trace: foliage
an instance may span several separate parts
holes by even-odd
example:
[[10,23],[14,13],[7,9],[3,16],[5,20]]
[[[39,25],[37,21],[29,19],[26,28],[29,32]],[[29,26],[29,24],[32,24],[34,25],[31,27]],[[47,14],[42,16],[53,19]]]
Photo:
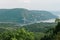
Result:
[[60,22],[60,19],[58,18],[57,17],[55,21],[56,23]]
[[47,35],[46,35],[42,38],[40,39],[43,40],[60,40],[60,22],[58,22],[58,25],[52,30],[48,32],[51,32]]
[[[58,24],[55,23],[37,23],[33,24],[24,26],[23,27],[32,32],[44,32],[44,33],[53,28]],[[44,30],[43,31],[43,29],[44,29]]]
[[23,27],[22,29],[19,29],[15,31],[6,31],[0,34],[0,40],[34,40],[34,34],[31,32],[26,31]]
[[6,23],[8,24],[4,23],[6,24],[3,23],[1,24],[0,25],[0,39],[3,40],[39,40],[46,39],[47,40],[47,38],[50,39],[51,38],[52,39],[51,35],[53,35],[53,30],[54,30],[56,29],[52,29],[55,28],[56,24],[57,23],[37,23],[29,25],[21,26],[17,26],[14,24],[12,24],[8,23],[10,24]]

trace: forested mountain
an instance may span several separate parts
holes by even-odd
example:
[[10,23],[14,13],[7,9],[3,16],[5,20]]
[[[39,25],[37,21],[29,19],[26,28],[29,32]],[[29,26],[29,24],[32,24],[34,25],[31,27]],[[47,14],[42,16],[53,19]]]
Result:
[[0,9],[0,22],[14,22],[23,24],[24,23],[29,23],[38,21],[51,19],[57,18],[57,16],[56,16],[51,13],[47,11],[43,11],[35,10],[29,10],[22,8],[18,8],[14,9]]
[[57,24],[55,23],[37,23],[23,26],[17,26],[16,24],[4,23],[0,23],[0,39],[2,40],[6,40],[4,39],[9,40],[42,40],[40,39],[44,38],[44,36],[49,34],[51,34],[46,32],[51,32],[49,30],[53,29],[53,27],[54,29]]

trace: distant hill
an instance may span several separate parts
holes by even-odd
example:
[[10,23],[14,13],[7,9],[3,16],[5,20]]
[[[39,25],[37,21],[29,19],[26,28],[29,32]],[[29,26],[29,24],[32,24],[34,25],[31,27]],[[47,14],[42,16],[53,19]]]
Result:
[[60,19],[60,11],[49,11],[52,13],[55,15],[57,15]]
[[50,12],[46,11],[32,10],[28,10],[23,8],[16,8],[14,9],[0,9],[0,22],[14,22],[23,24],[24,23],[29,23],[38,21],[51,19],[57,18],[58,17],[54,15]]

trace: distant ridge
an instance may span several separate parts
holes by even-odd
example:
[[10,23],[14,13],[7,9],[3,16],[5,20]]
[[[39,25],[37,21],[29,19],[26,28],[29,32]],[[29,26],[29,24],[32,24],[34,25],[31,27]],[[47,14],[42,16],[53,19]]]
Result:
[[24,24],[25,22],[25,24],[33,22],[45,20],[52,19],[54,19],[58,17],[52,14],[52,13],[48,11],[36,10],[30,10],[22,8],[16,8],[14,9],[0,9],[0,22],[14,22]]

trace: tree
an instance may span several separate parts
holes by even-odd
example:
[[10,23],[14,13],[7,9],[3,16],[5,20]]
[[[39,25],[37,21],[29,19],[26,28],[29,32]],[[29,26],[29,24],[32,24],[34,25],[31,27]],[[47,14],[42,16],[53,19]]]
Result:
[[3,33],[0,34],[0,39],[3,40],[34,40],[34,34],[31,32],[26,31],[24,28],[20,28],[22,29],[18,29],[15,31],[7,31]]
[[60,19],[58,18],[57,17],[55,21],[56,23],[60,22]]

